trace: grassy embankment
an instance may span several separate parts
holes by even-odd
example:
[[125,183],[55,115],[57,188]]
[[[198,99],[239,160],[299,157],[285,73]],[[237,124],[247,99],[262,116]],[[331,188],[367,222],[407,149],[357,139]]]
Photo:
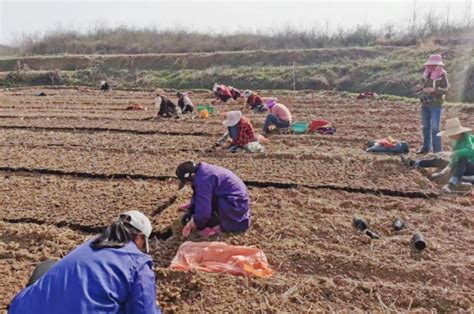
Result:
[[157,87],[183,89],[209,89],[215,81],[221,82],[241,88],[262,89],[293,89],[293,85],[298,90],[307,89],[311,90],[332,89],[351,92],[372,91],[382,94],[388,94],[409,97],[413,96],[413,85],[419,81],[423,62],[430,53],[445,53],[448,72],[453,87],[449,97],[450,101],[461,101],[474,102],[474,52],[471,46],[457,46],[453,48],[446,48],[433,45],[403,48],[387,47],[309,49],[305,50],[254,51],[234,52],[170,54],[117,55],[53,55],[18,58],[18,57],[0,58],[0,87],[28,85],[77,85],[96,86],[100,79],[109,79],[118,88],[128,88],[132,87],[149,88]]

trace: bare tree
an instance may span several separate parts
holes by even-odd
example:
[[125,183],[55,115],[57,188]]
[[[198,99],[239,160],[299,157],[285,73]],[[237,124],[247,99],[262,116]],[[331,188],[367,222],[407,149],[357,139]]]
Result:
[[418,0],[413,0],[413,8],[412,21],[411,25],[412,23],[412,32],[414,32],[416,27],[416,17],[417,17],[416,13],[417,7],[416,9],[417,1]]
[[447,6],[447,11],[446,15],[447,13],[446,20],[446,26],[449,30],[449,22],[450,14],[451,4],[451,0],[449,0]]
[[464,12],[464,24],[466,27],[470,27],[472,22],[472,0],[467,0],[465,1]]

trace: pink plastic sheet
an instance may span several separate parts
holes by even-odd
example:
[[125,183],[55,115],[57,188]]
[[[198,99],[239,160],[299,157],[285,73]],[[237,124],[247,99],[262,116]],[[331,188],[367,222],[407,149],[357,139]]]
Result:
[[170,267],[172,269],[186,271],[194,270],[195,271],[201,271],[217,273],[226,273],[234,275],[246,276],[269,277],[274,273],[269,267],[266,257],[262,250],[255,248],[229,245],[223,242],[195,242],[187,241],[180,246],[176,255],[172,261]]

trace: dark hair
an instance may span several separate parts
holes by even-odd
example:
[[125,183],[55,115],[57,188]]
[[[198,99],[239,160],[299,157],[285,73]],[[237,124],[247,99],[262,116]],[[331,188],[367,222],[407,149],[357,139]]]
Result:
[[100,235],[94,239],[91,243],[91,247],[95,249],[110,248],[119,248],[123,247],[136,238],[140,231],[127,223],[131,220],[130,216],[122,215],[112,224]]

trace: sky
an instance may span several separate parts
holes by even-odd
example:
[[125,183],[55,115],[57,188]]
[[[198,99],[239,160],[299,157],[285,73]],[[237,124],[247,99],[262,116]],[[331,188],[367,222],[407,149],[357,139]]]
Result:
[[[181,28],[203,32],[232,32],[240,30],[255,31],[269,31],[281,29],[289,26],[306,29],[316,27],[332,30],[339,28],[349,28],[364,24],[378,28],[390,23],[399,28],[410,23],[414,10],[419,17],[430,11],[444,20],[449,17],[450,21],[462,20],[465,15],[466,3],[472,0],[392,0],[362,1],[358,0],[308,1],[275,1],[259,0],[255,1],[215,0],[202,1],[188,0],[161,1],[161,0],[148,1],[76,0],[47,1],[35,0],[0,0],[0,44],[14,44],[15,40],[26,34],[40,35],[57,28],[78,30],[85,32],[97,26],[113,27],[123,25],[135,27],[154,27],[158,29]],[[471,16],[474,17],[474,5],[471,5]]]

